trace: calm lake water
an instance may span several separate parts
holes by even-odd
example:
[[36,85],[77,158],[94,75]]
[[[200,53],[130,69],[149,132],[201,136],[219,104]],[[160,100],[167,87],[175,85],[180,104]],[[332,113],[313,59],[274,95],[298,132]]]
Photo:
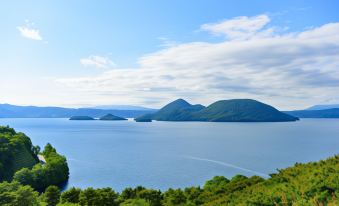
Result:
[[216,175],[222,175],[230,178],[236,174],[268,176],[267,174],[274,173],[276,169],[291,166],[296,162],[304,162],[320,160],[339,153],[339,119],[303,119],[297,122],[275,123],[221,123],[199,122],[165,122],[137,123],[133,121],[70,121],[66,119],[0,119],[0,125],[8,125],[27,134],[35,145],[43,146],[49,142],[56,148],[58,152],[66,156],[70,167],[70,178],[67,186],[86,187],[111,187],[120,192],[124,187],[141,185],[154,188],[162,189],[201,185],[207,180]]

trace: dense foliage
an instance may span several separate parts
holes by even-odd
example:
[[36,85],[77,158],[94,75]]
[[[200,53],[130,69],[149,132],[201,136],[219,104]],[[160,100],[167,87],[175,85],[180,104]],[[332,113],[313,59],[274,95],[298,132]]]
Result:
[[39,147],[34,147],[31,141],[25,134],[21,133],[17,133],[14,129],[7,127],[0,127],[0,181],[7,180],[11,180],[14,173],[19,169],[26,167],[30,168],[38,162],[37,155],[39,151]]
[[65,157],[58,154],[55,149],[49,144],[47,144],[42,154],[46,160],[46,164],[36,164],[32,169],[24,168],[18,171],[14,175],[13,180],[17,181],[24,185],[29,185],[36,189],[43,189],[51,185],[57,185],[64,182],[68,180],[69,174],[69,170],[67,162]]
[[266,179],[257,176],[249,177],[238,175],[230,179],[220,176],[216,176],[211,180],[207,181],[203,187],[191,187],[183,189],[170,189],[164,192],[157,190],[144,188],[140,186],[135,188],[127,188],[120,193],[115,192],[110,188],[102,188],[98,189],[88,188],[83,190],[76,188],[72,188],[60,194],[57,188],[52,186],[47,189],[39,198],[37,193],[27,186],[22,186],[16,182],[8,183],[0,183],[0,205],[21,205],[17,203],[24,201],[29,205],[54,205],[58,202],[59,206],[144,206],[199,206],[248,205],[266,206],[285,205],[297,206],[306,205],[323,205],[334,206],[338,204],[339,190],[339,156],[335,156],[326,160],[304,164],[297,163],[292,167],[280,170],[279,169],[277,174],[272,174],[270,178]]
[[47,144],[44,150],[41,154],[47,162],[43,164],[39,163],[38,155],[41,149],[37,146],[33,146],[29,137],[22,133],[17,133],[14,129],[7,127],[0,127],[0,181],[9,181],[14,180],[24,185],[29,185],[36,189],[43,189],[50,185],[56,185],[61,183],[67,181],[69,174],[69,169],[67,163],[66,158],[58,154],[55,149],[49,144]]
[[192,105],[182,99],[179,99],[175,101],[168,104],[161,109],[157,112],[153,114],[147,114],[142,116],[135,119],[137,121],[149,120],[168,121],[200,121],[223,122],[271,122],[294,121],[299,119],[279,111],[273,107],[269,105],[259,102],[255,100],[247,99],[242,99],[224,100],[218,101],[212,104],[207,107],[200,105]]

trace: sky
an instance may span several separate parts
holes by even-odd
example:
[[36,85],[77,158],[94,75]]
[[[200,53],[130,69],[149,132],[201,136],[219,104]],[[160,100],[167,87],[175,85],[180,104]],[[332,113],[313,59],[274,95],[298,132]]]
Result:
[[0,46],[0,103],[23,105],[78,107],[102,105],[137,105],[158,108],[178,98],[183,98],[194,104],[199,103],[208,105],[219,99],[252,98],[272,105],[282,110],[300,109],[316,104],[326,104],[339,103],[339,1],[324,0],[320,1],[305,0],[267,1],[186,0],[153,0],[135,1],[131,0],[111,1],[14,1],[1,1],[0,14]]

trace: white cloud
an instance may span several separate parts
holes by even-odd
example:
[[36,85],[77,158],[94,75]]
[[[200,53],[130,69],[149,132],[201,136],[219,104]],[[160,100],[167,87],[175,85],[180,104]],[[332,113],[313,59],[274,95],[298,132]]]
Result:
[[273,29],[265,30],[261,30],[270,22],[270,18],[266,15],[259,15],[257,16],[251,17],[243,16],[234,18],[229,20],[225,20],[221,22],[204,24],[201,27],[201,29],[209,32],[216,35],[224,35],[228,37],[230,39],[246,39],[250,37],[253,37],[255,33],[257,37],[259,31],[261,35],[267,35],[271,33]]
[[[108,102],[141,104],[159,106],[176,98],[182,97],[197,103],[209,104],[218,99],[243,98],[254,98],[268,103],[283,109],[299,108],[326,101],[330,99],[339,101],[339,43],[339,23],[333,23],[303,31],[293,33],[262,35],[262,28],[268,20],[263,15],[255,17],[242,17],[231,19],[231,22],[242,20],[238,30],[248,31],[246,37],[241,31],[238,39],[228,25],[228,30],[232,31],[231,38],[219,43],[197,42],[178,44],[144,56],[139,58],[139,68],[123,68],[105,71],[101,75],[92,77],[81,77],[58,79],[57,81],[78,94],[87,95],[88,101],[97,100],[96,104],[104,104]],[[224,34],[229,35],[225,30],[220,29]]]
[[41,35],[40,36],[40,31],[38,29],[34,29],[33,26],[34,24],[28,22],[30,21],[26,20],[26,24],[23,26],[18,26],[17,28],[21,35],[26,38],[34,40],[39,40],[39,41],[43,39]]
[[111,68],[116,66],[116,64],[107,57],[106,57],[95,55],[88,56],[90,57],[80,59],[80,62],[83,66],[88,67],[93,67],[106,69]]

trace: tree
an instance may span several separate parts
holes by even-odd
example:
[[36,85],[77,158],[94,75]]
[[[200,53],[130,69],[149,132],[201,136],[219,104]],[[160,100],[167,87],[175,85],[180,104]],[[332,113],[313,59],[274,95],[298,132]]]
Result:
[[45,195],[44,193],[45,200],[47,204],[47,206],[55,206],[59,203],[60,197],[60,192],[59,188],[53,185],[48,187],[47,188],[45,191]]
[[175,190],[170,188],[169,190],[164,193],[164,198],[163,205],[168,206],[173,206],[184,205],[186,202],[186,198],[184,192],[180,189],[175,189]]
[[116,201],[118,197],[118,194],[110,188],[103,188],[101,189],[97,189],[96,191],[97,197],[98,195],[96,204],[102,206],[118,206],[118,202]]
[[83,206],[95,206],[97,201],[97,197],[96,190],[94,190],[94,189],[90,187],[84,190],[80,193],[80,199],[79,197],[80,203]]
[[38,201],[38,193],[33,190],[34,189],[27,185],[25,186],[20,186],[16,192],[16,197],[13,203],[13,205],[18,206],[36,206],[40,205]]
[[61,194],[61,202],[64,203],[79,203],[79,199],[81,191],[79,188],[72,187],[71,189],[70,187],[70,189],[66,191]]
[[25,185],[32,185],[33,183],[33,176],[31,170],[27,168],[22,168],[21,170],[17,171],[14,175],[13,180],[17,181],[22,184]]
[[20,183],[13,181],[15,182],[7,183],[9,182],[4,182],[0,183],[0,205],[9,206],[36,206],[40,205],[38,201],[38,193],[33,190],[30,186],[23,186],[19,184]]

